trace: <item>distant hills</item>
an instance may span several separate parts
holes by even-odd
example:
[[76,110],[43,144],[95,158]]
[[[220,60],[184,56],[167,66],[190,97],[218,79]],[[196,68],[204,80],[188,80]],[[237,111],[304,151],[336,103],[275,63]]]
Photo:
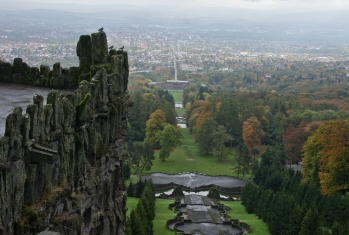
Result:
[[[2,4],[0,12],[3,14],[18,15],[18,17],[27,17],[39,20],[40,19],[65,22],[74,22],[78,23],[87,19],[98,24],[103,23],[104,27],[108,24],[112,27],[123,26],[127,27],[132,24],[149,25],[158,25],[168,27],[177,27],[178,31],[193,30],[200,31],[204,34],[208,34],[217,31],[213,36],[224,37],[233,37],[245,39],[280,40],[313,41],[319,41],[335,43],[344,43],[348,42],[349,33],[347,30],[347,22],[349,22],[349,11],[345,10],[339,11],[322,11],[291,13],[288,14],[271,11],[230,8],[218,8],[188,7],[152,5],[153,6],[139,6],[123,4],[101,4],[95,5],[68,3],[25,2],[23,1],[7,1]],[[46,13],[42,10],[46,8]],[[42,13],[37,14],[38,10]]]

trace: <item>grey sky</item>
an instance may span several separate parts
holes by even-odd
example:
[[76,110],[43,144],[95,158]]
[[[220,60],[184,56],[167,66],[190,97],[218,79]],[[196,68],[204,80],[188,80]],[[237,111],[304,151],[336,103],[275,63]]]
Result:
[[68,3],[91,4],[123,4],[146,5],[172,5],[193,7],[195,6],[220,7],[246,8],[250,9],[271,10],[287,12],[290,11],[303,11],[326,10],[332,10],[339,9],[337,10],[349,9],[349,0],[129,0],[127,1],[121,0],[52,0],[23,0],[29,2],[43,2]]

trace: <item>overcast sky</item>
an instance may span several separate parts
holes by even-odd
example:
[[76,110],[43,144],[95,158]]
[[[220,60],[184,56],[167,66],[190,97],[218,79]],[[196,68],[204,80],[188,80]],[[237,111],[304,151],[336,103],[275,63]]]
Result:
[[[281,11],[285,12],[290,11],[302,11],[325,10],[332,10],[337,9],[341,10],[345,9],[349,9],[349,0],[130,0],[126,1],[122,0],[54,0],[25,0],[23,1],[32,2],[72,3],[87,4],[122,4],[145,5],[171,5],[186,6],[190,7],[195,6],[203,6],[210,7],[214,6],[219,7],[227,7],[242,8],[255,9],[266,10]],[[6,0],[0,0],[1,2]]]

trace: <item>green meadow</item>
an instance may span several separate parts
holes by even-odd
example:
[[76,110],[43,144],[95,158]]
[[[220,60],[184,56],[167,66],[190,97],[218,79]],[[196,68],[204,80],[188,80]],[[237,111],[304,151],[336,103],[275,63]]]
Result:
[[199,156],[195,142],[193,138],[190,134],[188,129],[182,129],[185,138],[183,142],[182,146],[177,147],[171,154],[167,161],[161,161],[158,155],[158,151],[156,151],[155,156],[154,164],[150,171],[143,171],[143,174],[146,174],[156,172],[162,172],[170,174],[174,174],[184,172],[198,172],[213,175],[233,175],[231,169],[232,160],[234,155],[233,148],[231,156],[224,160],[220,162],[217,157],[200,155]]
[[[189,129],[181,129],[183,133],[184,139],[183,144],[175,149],[171,154],[169,158],[165,161],[161,161],[158,155],[158,151],[155,152],[155,159],[152,166],[151,170],[147,171],[143,171],[142,175],[157,172],[161,172],[169,174],[174,174],[186,172],[198,172],[210,175],[228,175],[236,177],[238,176],[231,170],[234,157],[235,153],[235,149],[232,147],[230,156],[222,161],[220,161],[216,158],[212,156],[200,155],[198,152],[195,142],[193,138],[190,134]],[[244,179],[248,179],[250,176],[250,174],[245,174],[244,178],[240,173],[239,178]]]
[[169,93],[171,93],[175,101],[175,102],[179,102],[182,103],[183,97],[183,92],[181,91],[172,91]]

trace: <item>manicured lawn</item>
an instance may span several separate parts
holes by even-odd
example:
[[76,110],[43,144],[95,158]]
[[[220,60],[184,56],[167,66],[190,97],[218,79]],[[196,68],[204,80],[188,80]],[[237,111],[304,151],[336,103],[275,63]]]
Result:
[[183,116],[185,112],[185,108],[175,108],[175,110],[177,114],[177,116]]
[[181,91],[172,91],[170,92],[174,98],[175,102],[179,102],[182,103],[183,96],[183,92]]
[[[254,214],[248,214],[245,209],[241,202],[221,202],[232,209],[228,214],[234,219],[238,219],[242,222],[249,224],[252,228],[253,231],[248,234],[270,235],[267,225]],[[175,218],[176,214],[167,207],[173,202],[172,200],[156,199],[156,215],[153,223],[154,229],[154,235],[174,235],[175,233],[171,230],[167,229],[166,222],[170,219]],[[128,216],[131,210],[131,209],[136,207],[138,200],[137,198],[128,197],[127,202],[128,211],[126,212]]]
[[206,156],[198,154],[196,145],[194,140],[190,134],[188,129],[182,129],[184,137],[183,145],[176,148],[171,154],[167,161],[161,161],[158,156],[158,151],[156,151],[154,163],[150,171],[143,171],[143,174],[146,174],[154,172],[162,172],[170,174],[173,174],[185,172],[198,172],[213,175],[233,175],[231,170],[232,156],[227,159],[220,161],[212,156]]
[[225,205],[231,208],[231,209],[228,213],[233,219],[237,219],[241,222],[244,222],[248,224],[252,227],[252,232],[248,234],[265,235],[270,235],[268,228],[265,222],[257,217],[255,214],[248,214],[245,209],[245,207],[240,203],[242,202],[221,202]]

